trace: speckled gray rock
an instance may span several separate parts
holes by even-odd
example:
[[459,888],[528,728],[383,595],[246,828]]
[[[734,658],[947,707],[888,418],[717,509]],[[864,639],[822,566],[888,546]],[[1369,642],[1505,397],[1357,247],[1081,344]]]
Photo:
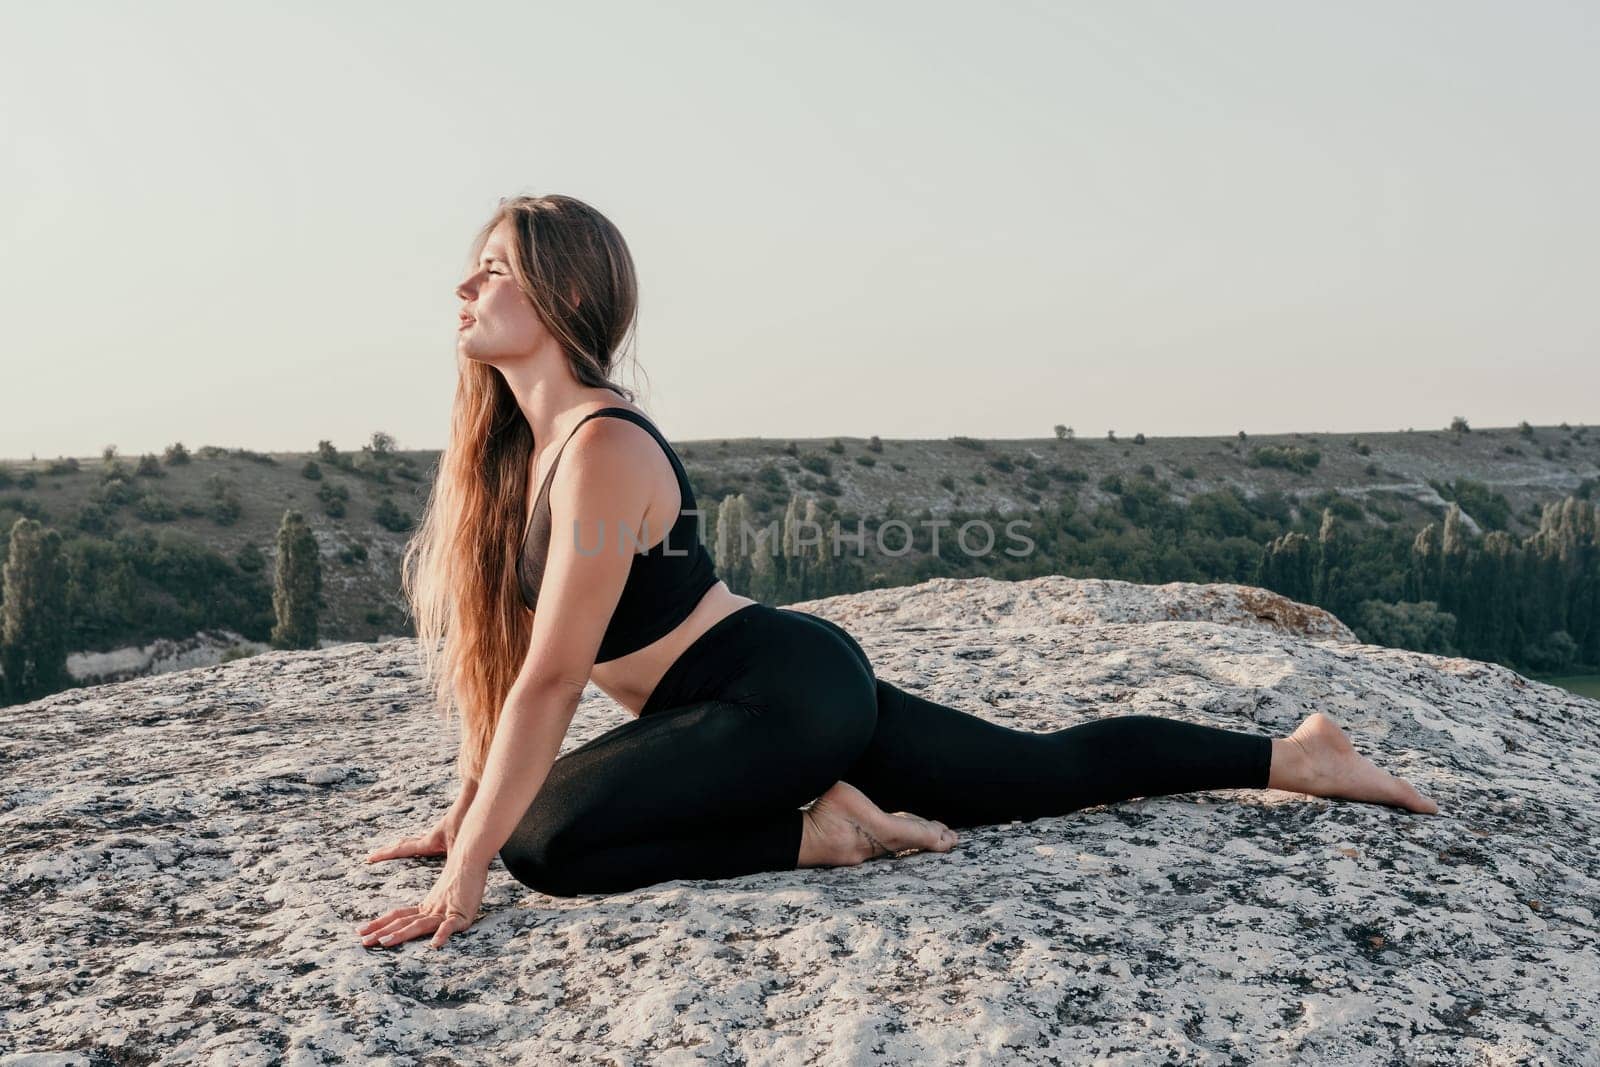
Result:
[[[369,847],[431,824],[451,798],[453,745],[423,704],[410,640],[282,654],[64,693],[1,712],[0,850],[7,943],[0,966],[0,1051],[20,1063],[810,1063],[1594,1063],[1600,998],[1596,845],[1600,705],[1492,665],[1357,644],[1310,609],[1218,617],[1236,587],[1143,587],[1055,578],[1031,582],[947,581],[819,601],[810,610],[847,622],[884,678],[1019,729],[1042,729],[1135,711],[1282,735],[1311,710],[1328,711],[1366,753],[1440,802],[1440,816],[1269,791],[1237,790],[1140,799],[1031,822],[967,829],[955,851],[714,881],[676,881],[612,896],[553,898],[523,888],[495,864],[479,921],[438,953],[419,940],[391,950],[361,948],[355,925],[428,892],[441,861],[361,862]],[[566,742],[571,747],[613,726],[626,714],[591,686]]]

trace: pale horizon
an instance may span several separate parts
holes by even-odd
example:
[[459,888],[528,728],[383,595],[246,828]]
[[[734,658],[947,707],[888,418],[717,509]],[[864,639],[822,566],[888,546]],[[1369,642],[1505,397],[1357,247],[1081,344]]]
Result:
[[135,8],[12,8],[0,24],[0,84],[9,103],[0,178],[0,325],[6,387],[0,458],[159,454],[169,443],[308,453],[321,438],[353,451],[381,429],[407,451],[443,447],[455,374],[455,294],[472,236],[503,195],[561,192],[592,202],[621,228],[640,270],[637,356],[619,375],[670,438],[1047,438],[1059,422],[1083,438],[1376,433],[1443,430],[1457,414],[1477,428],[1596,422],[1600,339],[1590,291],[1600,268],[1600,153],[1591,132],[1600,21],[1585,7],[1560,4],[1090,6],[820,5],[771,11],[710,2],[685,11],[615,3],[541,9],[496,2],[449,14],[415,4],[270,11],[167,2]]

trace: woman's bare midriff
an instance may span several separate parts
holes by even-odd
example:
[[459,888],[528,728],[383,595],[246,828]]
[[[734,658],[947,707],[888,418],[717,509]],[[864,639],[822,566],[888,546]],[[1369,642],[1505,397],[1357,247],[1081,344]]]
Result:
[[734,593],[720,580],[705,593],[689,616],[668,633],[651,644],[626,655],[593,666],[590,681],[636,717],[667,670],[683,651],[714,624],[742,607],[756,603],[752,598]]

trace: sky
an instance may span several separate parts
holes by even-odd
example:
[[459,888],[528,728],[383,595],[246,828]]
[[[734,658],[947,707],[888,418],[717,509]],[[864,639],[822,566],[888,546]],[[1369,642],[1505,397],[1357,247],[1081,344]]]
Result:
[[1582,3],[1056,2],[565,3],[0,3],[0,457],[157,453],[173,441],[269,451],[356,448],[381,429],[406,450],[443,447],[456,375],[457,296],[472,236],[504,195],[566,193],[600,208],[628,240],[641,280],[636,349],[619,374],[668,437],[1048,437],[1062,423],[1082,438],[1444,429],[1457,414],[1475,428],[1600,420],[1600,333],[1593,295],[1600,272],[1600,138],[1595,137],[1600,9]]

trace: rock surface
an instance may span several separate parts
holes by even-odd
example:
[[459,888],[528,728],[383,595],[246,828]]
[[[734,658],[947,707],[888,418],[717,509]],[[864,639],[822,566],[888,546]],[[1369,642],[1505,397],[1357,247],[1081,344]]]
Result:
[[[1139,799],[1030,822],[967,829],[955,851],[714,881],[673,881],[617,895],[555,899],[524,888],[494,864],[479,921],[437,953],[418,940],[393,949],[363,949],[354,927],[394,906],[421,902],[442,861],[361,862],[369,847],[431,825],[453,796],[453,740],[424,706],[411,640],[264,654],[226,664],[78,690],[1,710],[0,899],[9,927],[0,969],[0,1052],[20,1063],[772,1063],[1594,1063],[1600,998],[1596,703],[1490,664],[1356,644],[1336,621],[1256,589],[1047,579],[941,581],[811,603],[858,637],[880,676],[1000,723],[1035,731],[1134,711],[1283,736],[1313,709],[1330,713],[1363,752],[1439,801],[1439,816],[1274,791],[1236,790]],[[616,724],[626,713],[590,686],[564,746],[570,748]]]

